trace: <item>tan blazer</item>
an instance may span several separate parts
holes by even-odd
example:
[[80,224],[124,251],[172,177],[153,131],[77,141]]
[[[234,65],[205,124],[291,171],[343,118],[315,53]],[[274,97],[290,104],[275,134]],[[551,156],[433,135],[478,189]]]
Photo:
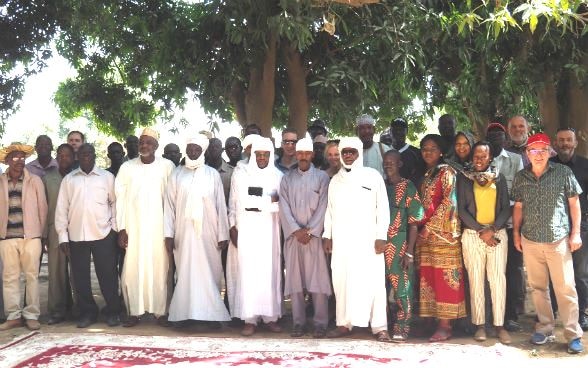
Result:
[[[42,237],[48,210],[44,186],[40,177],[33,175],[25,168],[24,173],[22,195],[23,224],[24,230],[24,238],[29,239]],[[6,172],[0,176],[0,239],[4,239],[6,235],[9,208],[8,203],[8,177]]]

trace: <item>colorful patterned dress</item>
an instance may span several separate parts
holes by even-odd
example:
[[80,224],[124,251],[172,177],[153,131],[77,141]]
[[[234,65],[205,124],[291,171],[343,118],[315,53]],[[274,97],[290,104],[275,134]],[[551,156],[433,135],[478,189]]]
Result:
[[455,319],[467,316],[464,295],[463,269],[460,236],[460,222],[457,211],[456,171],[446,164],[441,164],[426,173],[421,186],[421,198],[425,213],[424,217],[420,224],[427,228],[429,232],[425,238],[418,236],[416,246],[416,259],[419,276],[419,316],[424,317],[434,317],[442,319]]
[[412,313],[413,283],[413,268],[412,264],[407,270],[402,269],[401,261],[407,250],[407,235],[409,224],[414,224],[422,219],[424,213],[417,190],[413,183],[406,179],[402,179],[399,183],[386,186],[389,200],[390,214],[390,224],[388,229],[385,253],[386,273],[387,280],[392,290],[394,302],[396,306],[396,322],[393,329],[393,335],[408,336]]

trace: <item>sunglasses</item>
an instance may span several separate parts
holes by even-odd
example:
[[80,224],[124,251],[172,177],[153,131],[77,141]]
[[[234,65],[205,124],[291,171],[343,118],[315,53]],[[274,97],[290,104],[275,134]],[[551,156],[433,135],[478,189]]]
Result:
[[297,140],[283,140],[282,143],[284,145],[295,145],[297,142]]
[[534,155],[532,156],[539,155],[545,155],[549,153],[549,150],[547,149],[528,149],[527,152],[530,155]]

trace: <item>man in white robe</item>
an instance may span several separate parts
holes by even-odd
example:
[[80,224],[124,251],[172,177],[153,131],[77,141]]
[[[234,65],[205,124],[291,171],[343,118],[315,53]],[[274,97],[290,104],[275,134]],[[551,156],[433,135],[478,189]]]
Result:
[[[267,138],[259,138],[254,141],[251,150],[252,154],[246,169],[237,170],[237,175],[231,182],[232,211],[235,215],[230,217],[230,234],[233,245],[238,248],[238,274],[227,278],[239,279],[239,286],[234,296],[237,300],[235,309],[231,306],[231,314],[245,321],[245,325],[240,334],[249,336],[255,333],[257,323],[261,318],[271,332],[281,332],[277,321],[281,314],[281,305],[282,299],[281,288],[280,251],[278,204],[278,194],[282,173],[274,167],[274,144]],[[228,273],[235,271],[229,268]]]
[[119,231],[119,246],[126,250],[121,279],[121,287],[129,318],[122,325],[130,328],[139,322],[139,317],[145,313],[152,313],[159,317],[165,317],[167,306],[167,280],[169,265],[169,258],[164,243],[163,219],[164,211],[163,200],[168,179],[175,166],[171,161],[153,155],[158,147],[158,133],[147,127],[141,135],[139,141],[139,156],[124,163],[121,167],[115,181],[117,220]]
[[367,114],[363,114],[356,119],[356,128],[357,134],[362,143],[363,150],[362,154],[363,160],[363,166],[372,168],[378,171],[382,177],[384,177],[383,162],[384,153],[390,150],[391,147],[381,142],[374,142],[375,125],[376,123],[375,119],[371,116]]
[[314,154],[313,149],[313,142],[309,137],[297,141],[295,153],[298,167],[290,170],[282,179],[279,196],[280,218],[285,240],[284,253],[286,273],[285,278],[285,295],[291,297],[293,321],[292,337],[302,337],[305,332],[306,318],[305,291],[311,294],[314,310],[314,330],[313,337],[318,338],[325,337],[328,321],[328,300],[331,293],[330,278],[321,239],[327,202],[327,195],[330,178],[325,172],[314,167],[312,163]]
[[219,173],[213,168],[204,164],[204,154],[209,144],[208,138],[201,134],[187,140],[185,165],[176,168],[169,179],[166,191],[164,232],[167,249],[172,249],[176,263],[177,281],[169,309],[169,321],[197,320],[206,321],[229,321],[230,317],[221,297],[221,286],[223,274],[221,259],[221,250],[227,246],[229,237],[227,213],[222,182]]
[[327,210],[325,216],[323,247],[326,253],[332,253],[331,263],[333,283],[336,300],[336,321],[337,327],[326,335],[333,338],[349,335],[353,326],[366,327],[370,324],[372,331],[378,341],[387,342],[391,341],[387,331],[385,272],[384,253],[389,222],[389,205],[384,180],[375,169],[363,167],[362,150],[362,142],[357,138],[342,138],[339,146],[342,168],[332,179],[329,188]]
[[[238,249],[230,239],[227,252],[226,277],[226,290],[230,313],[232,318],[239,319],[241,314],[241,308],[239,296],[240,294],[240,285],[241,281],[238,276],[239,274],[239,260]],[[235,226],[237,219],[237,207],[238,199],[235,194],[231,195],[233,183],[243,173],[247,172],[249,160],[251,155],[251,149],[254,141],[264,138],[256,133],[252,133],[244,137],[242,144],[243,148],[243,159],[238,162],[233,171],[231,179],[231,184],[229,193],[228,210],[229,225],[231,228]]]

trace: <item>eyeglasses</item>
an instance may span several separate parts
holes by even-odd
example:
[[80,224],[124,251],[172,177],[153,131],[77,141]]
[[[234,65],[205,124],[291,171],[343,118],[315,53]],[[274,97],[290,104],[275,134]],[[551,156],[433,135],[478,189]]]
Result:
[[354,155],[358,153],[357,150],[353,149],[344,149],[341,151],[341,155],[345,156],[348,155]]
[[297,140],[283,140],[282,143],[284,145],[295,145],[297,142]]
[[547,149],[528,149],[527,152],[530,155],[539,155],[543,156],[548,154],[549,152],[549,150]]
[[12,157],[11,159],[13,162],[24,161],[25,161],[25,157]]

